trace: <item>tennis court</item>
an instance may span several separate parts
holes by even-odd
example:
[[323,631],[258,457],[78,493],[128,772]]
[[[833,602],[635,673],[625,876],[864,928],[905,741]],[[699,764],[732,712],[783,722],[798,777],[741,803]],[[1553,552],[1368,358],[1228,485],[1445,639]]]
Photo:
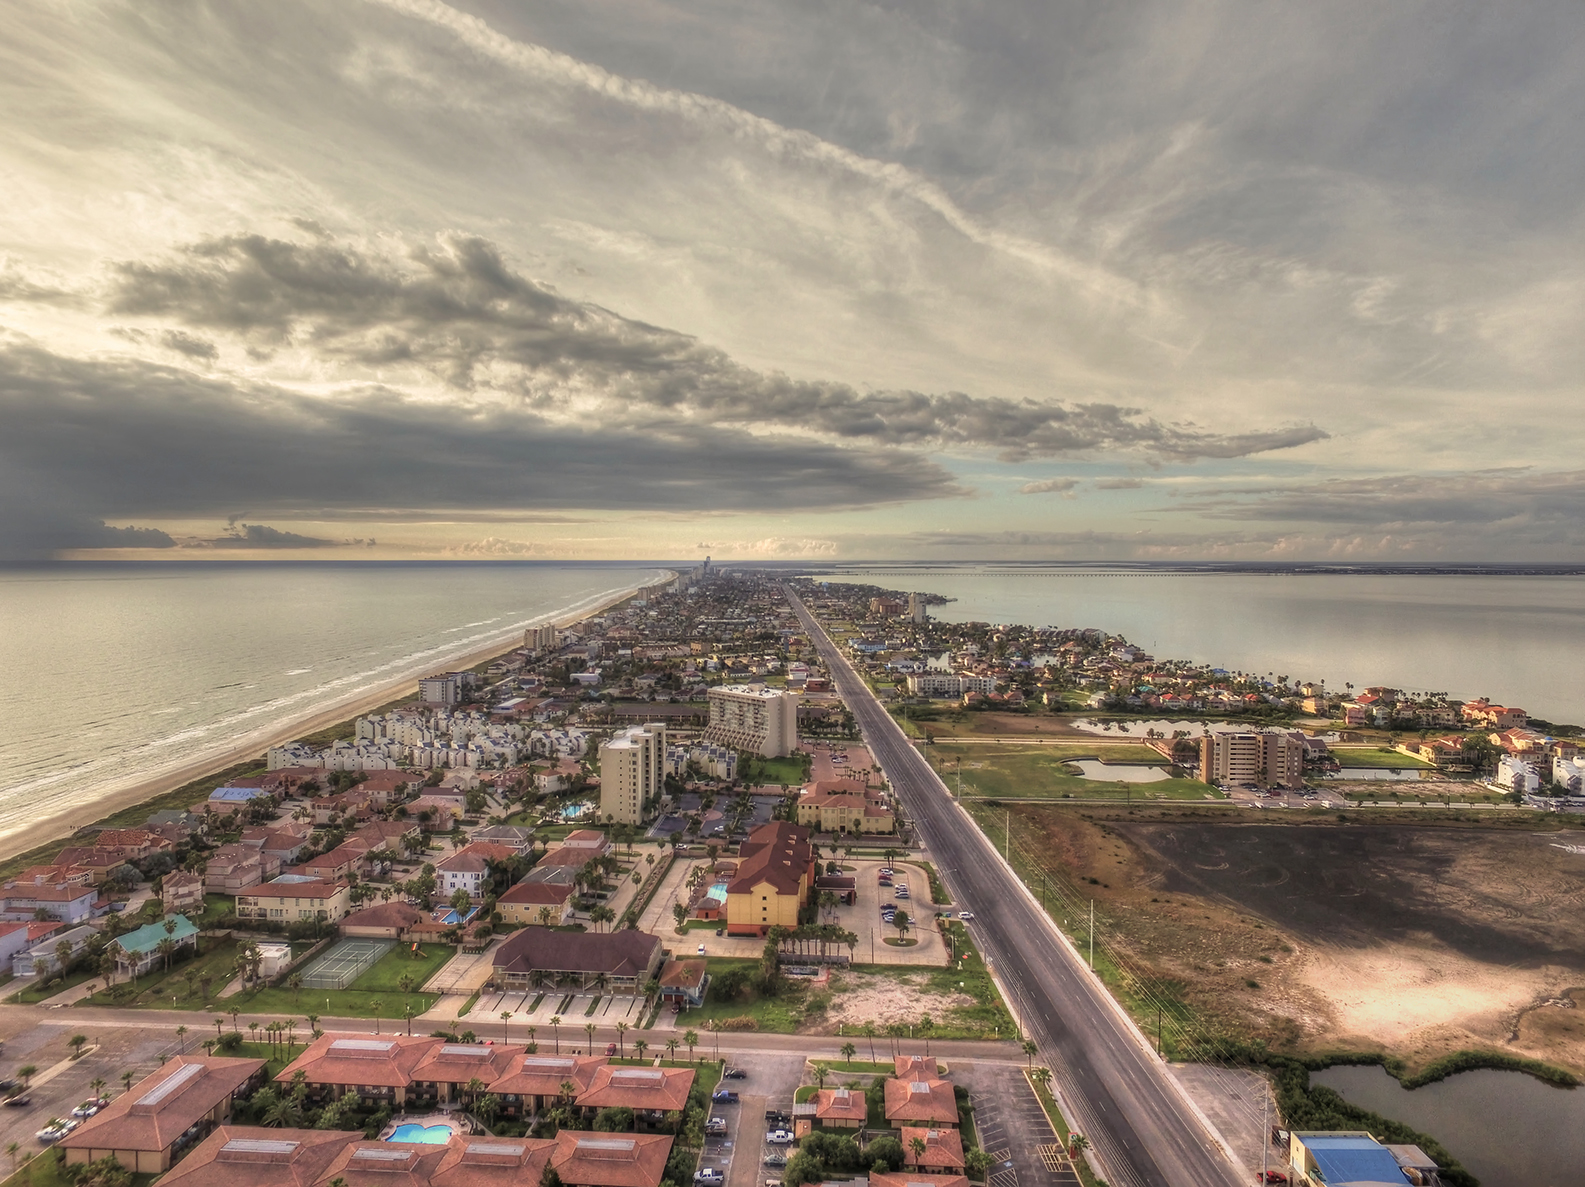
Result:
[[319,989],[344,989],[370,968],[394,946],[394,941],[359,938],[344,938],[317,957],[301,972],[303,987]]

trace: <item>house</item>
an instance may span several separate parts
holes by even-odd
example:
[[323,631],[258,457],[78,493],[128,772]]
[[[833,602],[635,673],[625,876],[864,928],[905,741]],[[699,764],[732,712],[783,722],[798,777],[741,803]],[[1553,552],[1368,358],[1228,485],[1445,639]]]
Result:
[[1505,730],[1528,725],[1528,714],[1522,709],[1491,704],[1485,697],[1462,704],[1460,713],[1464,721],[1469,724],[1496,730]]
[[204,878],[196,873],[177,870],[164,875],[161,884],[161,901],[166,914],[175,914],[193,910],[202,915],[204,907]]
[[98,847],[120,851],[124,861],[140,860],[160,852],[168,852],[175,847],[173,843],[157,833],[142,828],[102,829],[93,843]]
[[[901,1140],[905,1154],[905,1166],[942,1173],[963,1173],[966,1164],[961,1135],[957,1128],[918,1128],[904,1125],[901,1129]],[[916,1154],[912,1144],[916,1139],[924,1143],[924,1152]]]
[[579,869],[591,860],[603,857],[612,852],[613,847],[604,833],[596,830],[581,829],[569,834],[559,846],[551,850],[541,858],[540,865],[569,865]]
[[885,1081],[885,1114],[888,1122],[896,1126],[911,1122],[955,1127],[960,1123],[952,1084],[938,1078],[907,1080],[890,1078]]
[[176,1056],[120,1096],[59,1143],[68,1166],[79,1166],[112,1156],[127,1170],[141,1175],[165,1172],[186,1149],[206,1138],[214,1127],[228,1122],[235,1100],[249,1096],[264,1080],[265,1061],[257,1059],[214,1057],[184,1054]]
[[257,799],[270,800],[274,797],[260,786],[244,786],[230,785],[216,788],[210,795],[207,802],[212,811],[222,814],[246,805]]
[[103,912],[97,908],[99,897],[95,887],[76,884],[23,884],[8,881],[0,898],[0,919],[15,921],[34,921],[41,912],[45,917],[70,925],[80,924]]
[[527,856],[534,847],[534,829],[520,826],[502,825],[495,825],[474,831],[472,835],[473,842],[485,842],[509,848],[519,856]]
[[366,873],[370,865],[367,847],[355,841],[346,841],[320,856],[303,861],[293,868],[293,873],[325,880],[347,879]]
[[867,1099],[862,1091],[845,1088],[818,1089],[812,1100],[816,1122],[828,1128],[860,1129],[864,1126],[867,1116]]
[[383,939],[403,939],[417,925],[427,920],[426,913],[405,902],[390,902],[370,906],[346,915],[337,925],[341,936]]
[[0,923],[0,970],[10,968],[15,957],[43,944],[53,934],[64,928],[60,922],[31,922],[15,921]]
[[[572,918],[572,902],[575,889],[570,878],[572,871],[567,867],[551,867],[550,869],[532,871],[529,877],[511,887],[496,900],[496,909],[501,913],[503,921],[514,926],[537,923],[543,926],[564,924]],[[547,874],[559,871],[570,876],[560,881],[533,878],[534,874]]]
[[443,1040],[427,1036],[352,1037],[324,1032],[274,1078],[277,1083],[289,1085],[298,1072],[303,1072],[310,1097],[315,1100],[338,1099],[349,1091],[373,1105],[386,1104],[397,1110],[404,1104],[414,1083],[413,1069]]
[[527,1052],[522,1045],[466,1043],[455,1043],[442,1041],[430,1049],[413,1067],[409,1099],[444,1105],[464,1100],[466,1086],[475,1081],[490,1086],[510,1073],[517,1060]]
[[54,864],[58,867],[73,867],[88,871],[90,884],[97,886],[103,884],[108,878],[111,871],[127,863],[120,851],[96,846],[70,846],[58,852]]
[[219,894],[236,895],[277,875],[281,868],[279,859],[245,844],[227,844],[219,847],[207,856],[205,865],[204,884],[206,891]]
[[705,959],[668,960],[662,968],[659,977],[661,999],[665,1003],[686,1008],[697,1008],[703,1005],[710,979]]
[[931,1080],[939,1077],[939,1063],[935,1057],[922,1055],[899,1055],[894,1058],[894,1076],[900,1080]]
[[312,833],[312,826],[305,822],[293,821],[275,825],[248,826],[241,832],[241,844],[251,847],[275,859],[276,869],[296,861],[308,843]]
[[510,1118],[540,1111],[563,1094],[562,1084],[571,1083],[574,1088],[574,1097],[585,1092],[593,1081],[596,1070],[608,1062],[605,1057],[540,1054],[519,1055],[500,1078],[490,1084],[490,1091],[502,1101],[504,1115]]
[[823,833],[889,834],[895,831],[895,816],[862,788],[846,782],[820,781],[806,786],[801,792],[797,804],[797,823]]
[[607,1063],[598,1066],[588,1087],[577,1095],[575,1102],[580,1109],[629,1108],[638,1116],[652,1123],[661,1121],[668,1111],[684,1111],[695,1076],[692,1068],[642,1067],[619,1066]]
[[285,922],[316,920],[335,922],[347,915],[350,909],[350,888],[348,883],[340,880],[298,879],[294,876],[286,876],[237,895],[237,913],[240,918],[270,919]]
[[606,991],[617,993],[640,993],[644,985],[658,973],[663,955],[660,937],[632,929],[603,933],[562,932],[532,925],[512,934],[495,950],[493,982],[497,989],[530,988],[544,984],[589,987],[596,984]]
[[1367,1133],[1350,1131],[1323,1132],[1295,1131],[1290,1134],[1289,1156],[1296,1182],[1307,1187],[1319,1187],[1323,1184],[1358,1184],[1362,1187],[1405,1182],[1404,1173],[1393,1153]]
[[440,893],[448,898],[460,889],[466,891],[472,899],[482,898],[484,890],[489,883],[493,865],[509,861],[519,856],[515,849],[487,842],[475,842],[462,847],[434,864]]
[[59,970],[60,944],[68,944],[70,952],[69,960],[80,954],[87,945],[98,937],[98,932],[90,926],[79,926],[69,930],[48,933],[43,940],[13,956],[11,967],[16,977],[47,976]]
[[518,1187],[540,1183],[549,1169],[565,1187],[660,1187],[673,1141],[669,1134],[612,1134],[561,1130],[554,1139],[498,1138],[454,1135],[444,1143],[425,1144],[371,1141],[360,1132],[221,1126],[162,1180],[162,1187],[326,1187],[334,1182],[356,1187],[391,1184],[395,1187]]
[[782,822],[772,822],[755,828],[740,848],[737,870],[727,887],[727,930],[729,934],[765,936],[773,926],[797,927],[799,910],[808,902],[817,868],[806,828]]
[[448,797],[426,794],[407,803],[408,818],[419,821],[424,830],[430,832],[449,832],[464,815],[462,800]]
[[198,929],[184,915],[175,915],[158,922],[153,922],[117,937],[110,942],[118,974],[128,977],[140,976],[153,966],[167,962],[167,955],[160,947],[167,940],[171,941],[172,951],[188,948],[196,948]]

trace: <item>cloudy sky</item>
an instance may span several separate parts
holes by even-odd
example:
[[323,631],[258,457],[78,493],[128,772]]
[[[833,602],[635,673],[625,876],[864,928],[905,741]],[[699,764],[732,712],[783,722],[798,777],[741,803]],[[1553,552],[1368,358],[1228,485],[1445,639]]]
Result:
[[0,62],[0,554],[490,556],[1585,560],[1585,216],[1585,26],[1576,3],[967,3],[750,0],[277,0],[254,2],[12,0]]

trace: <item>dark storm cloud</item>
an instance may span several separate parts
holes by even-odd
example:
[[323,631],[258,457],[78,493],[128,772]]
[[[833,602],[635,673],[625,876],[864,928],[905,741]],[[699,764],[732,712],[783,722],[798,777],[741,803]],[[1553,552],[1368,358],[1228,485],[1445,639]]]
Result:
[[1585,470],[1543,473],[1522,469],[1499,469],[1452,475],[1398,475],[1182,493],[1177,510],[1220,519],[1328,524],[1372,528],[1432,527],[1509,528],[1528,531],[1565,530],[1570,539],[1578,536],[1585,521]]
[[307,536],[263,525],[238,523],[228,534],[206,541],[210,546],[218,548],[271,549],[285,548],[289,549],[331,547],[336,541]]
[[929,461],[891,451],[815,448],[704,426],[686,426],[670,433],[566,428],[522,409],[416,401],[377,386],[326,400],[306,397],[269,385],[226,382],[144,362],[69,359],[27,344],[0,348],[0,467],[16,497],[7,508],[17,540],[62,529],[57,547],[88,546],[65,540],[72,517],[138,514],[206,515],[243,505],[255,513],[413,507],[429,511],[570,508],[668,510],[826,509],[928,498],[961,493],[944,471]]
[[885,445],[985,448],[1011,459],[1118,448],[1138,449],[1171,459],[1230,458],[1303,445],[1329,436],[1313,424],[1231,435],[1144,417],[1140,410],[1105,402],[1066,404],[906,391],[861,392],[843,383],[803,381],[742,367],[721,351],[686,335],[622,317],[598,306],[570,300],[510,270],[493,244],[475,237],[454,237],[439,249],[416,249],[400,262],[327,241],[304,245],[254,234],[205,241],[168,260],[120,264],[108,305],[113,313],[179,320],[189,326],[237,334],[258,354],[294,345],[326,360],[372,368],[419,366],[459,391],[504,390],[543,411],[559,410],[577,398],[598,397],[605,418],[634,427],[682,418],[694,424],[775,427]]

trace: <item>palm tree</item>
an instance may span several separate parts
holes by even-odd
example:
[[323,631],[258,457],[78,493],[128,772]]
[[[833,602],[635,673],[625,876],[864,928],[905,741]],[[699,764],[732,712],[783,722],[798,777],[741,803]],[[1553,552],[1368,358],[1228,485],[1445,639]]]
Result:
[[302,978],[300,974],[294,973],[287,978],[286,985],[292,992],[294,1004],[298,1001],[303,984]]
[[68,1040],[68,1045],[72,1047],[73,1051],[73,1059],[80,1058],[83,1046],[88,1042],[87,1035],[77,1034]]
[[20,1148],[18,1143],[14,1141],[7,1144],[5,1151],[10,1157],[14,1173],[17,1166],[17,1157]]
[[135,1073],[129,1069],[123,1072],[120,1078],[123,1085],[124,1091],[129,1091],[134,1078],[135,1078]]
[[309,1025],[311,1030],[315,1038],[319,1037],[320,1032],[318,1027],[319,1015],[311,1013],[304,1016]]
[[265,1127],[296,1128],[301,1124],[302,1118],[300,1106],[289,1094],[276,1099],[266,1111],[261,1121]]
[[688,1029],[683,1036],[683,1043],[688,1047],[690,1054],[690,1062],[695,1062],[695,1057],[694,1053],[699,1040],[698,1032],[692,1029]]
[[677,1038],[671,1037],[665,1043],[668,1059],[674,1060],[675,1054],[680,1042]]
[[1034,1055],[1038,1052],[1038,1045],[1032,1040],[1025,1040],[1022,1044],[1022,1048],[1028,1059],[1028,1065],[1031,1070],[1033,1066],[1032,1060]]
[[645,1039],[640,1038],[635,1040],[635,1051],[638,1058],[642,1061],[649,1045]]
[[915,1165],[922,1165],[922,1161],[926,1148],[926,1143],[920,1137],[915,1137],[910,1140],[909,1145],[910,1150],[914,1157],[914,1161]]
[[918,1025],[921,1033],[925,1041],[925,1054],[929,1056],[929,1041],[935,1026],[933,1019],[928,1015],[924,1015],[921,1019]]
[[177,1026],[175,1033],[178,1038],[180,1047],[179,1046],[180,1053],[185,1053],[185,1046],[184,1035],[188,1033],[188,1029],[185,1025]]
[[552,1025],[555,1041],[555,1050],[557,1055],[559,1055],[559,1027],[563,1020],[558,1014],[550,1019],[550,1024]]
[[840,1049],[840,1053],[844,1058],[845,1062],[850,1066],[857,1049],[851,1041],[844,1044]]
[[876,1062],[876,1055],[874,1045],[874,1040],[876,1033],[876,1028],[874,1022],[866,1022],[863,1026],[861,1032],[869,1041],[871,1053],[871,1063]]
[[589,1054],[594,1054],[594,1036],[596,1029],[596,1025],[591,1022],[584,1025],[584,1029],[588,1038],[589,1044]]
[[830,1074],[830,1068],[824,1062],[815,1062],[812,1066],[812,1071],[816,1078],[818,1087],[823,1089],[824,1081],[826,1077]]
[[712,1033],[715,1050],[715,1058],[719,1062],[721,1058],[719,1048],[719,1035],[721,1028],[719,1020],[713,1019],[707,1024]]
[[241,1012],[238,1007],[233,1006],[227,1012],[231,1018],[233,1025],[234,1033],[239,1033],[238,1020]]
[[510,1019],[513,1015],[513,1011],[502,1011],[500,1016],[503,1022],[503,1044],[508,1041],[508,1036],[507,1025]]
[[252,1041],[256,1041],[259,1024],[255,1021],[251,1021],[249,1025],[250,1034],[250,1038]]
[[616,1024],[616,1028],[619,1038],[619,1058],[625,1058],[625,1034],[631,1025],[625,1021],[620,1021]]
[[376,1027],[377,1035],[381,1033],[380,1028],[380,1022],[382,1003],[379,998],[371,999],[370,1005],[376,1021]]
[[1050,1069],[1046,1067],[1035,1068],[1030,1071],[1030,1078],[1036,1085],[1048,1091],[1052,1076]]
[[1089,1141],[1082,1133],[1070,1132],[1069,1137],[1069,1144],[1070,1156],[1075,1156],[1083,1153],[1090,1145]]

